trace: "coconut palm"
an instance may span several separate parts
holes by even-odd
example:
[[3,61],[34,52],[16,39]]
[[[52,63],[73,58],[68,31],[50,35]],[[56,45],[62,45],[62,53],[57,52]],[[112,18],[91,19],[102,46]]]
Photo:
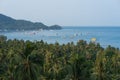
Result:
[[96,75],[96,79],[99,80],[110,80],[110,78],[108,76],[106,69],[107,67],[106,66],[107,62],[106,64],[107,61],[105,57],[105,52],[101,50],[102,51],[99,51],[97,55],[95,56],[97,56],[96,59],[95,64],[94,73],[92,74]]
[[40,76],[40,69],[43,64],[43,56],[39,55],[36,53],[32,53],[35,47],[34,47],[32,43],[28,42],[26,45],[26,47],[23,53],[21,53],[22,62],[21,60],[19,64],[16,68],[15,71],[15,80],[38,80],[39,77],[37,76]]

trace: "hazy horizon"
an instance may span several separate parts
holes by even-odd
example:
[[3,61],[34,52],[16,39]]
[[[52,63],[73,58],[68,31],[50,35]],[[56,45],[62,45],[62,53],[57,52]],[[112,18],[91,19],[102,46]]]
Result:
[[120,15],[119,17],[120,11],[120,1],[118,0],[48,0],[50,1],[46,0],[1,0],[0,3],[0,13],[11,17],[17,19],[22,19],[31,21],[36,22],[41,22],[47,25],[51,25],[56,24],[64,26],[120,26]]

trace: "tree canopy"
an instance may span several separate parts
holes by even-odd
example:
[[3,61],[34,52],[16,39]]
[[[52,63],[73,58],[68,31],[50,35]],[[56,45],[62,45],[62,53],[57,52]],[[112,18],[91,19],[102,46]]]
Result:
[[83,40],[79,40],[76,45],[73,42],[65,44],[60,44],[56,42],[55,44],[49,44],[41,40],[42,41],[38,41],[32,42],[28,40],[28,41],[13,39],[15,40],[7,40],[5,36],[0,36],[0,80],[120,80],[120,50],[117,48],[109,46],[106,48],[101,47],[100,44],[92,43],[93,42],[87,43],[87,42]]

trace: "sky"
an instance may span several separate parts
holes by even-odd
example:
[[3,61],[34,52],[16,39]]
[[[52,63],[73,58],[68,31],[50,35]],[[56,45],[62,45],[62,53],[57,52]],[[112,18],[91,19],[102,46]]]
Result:
[[120,26],[120,0],[0,0],[0,13],[14,18],[17,19],[23,19],[35,22],[41,22],[47,25],[51,25],[56,24],[64,26]]

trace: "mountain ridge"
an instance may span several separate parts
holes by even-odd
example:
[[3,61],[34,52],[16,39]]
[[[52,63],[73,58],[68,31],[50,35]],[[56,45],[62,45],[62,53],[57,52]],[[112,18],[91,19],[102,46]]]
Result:
[[6,30],[4,29],[9,30],[36,30],[40,29],[49,30],[58,30],[62,29],[62,27],[58,25],[48,26],[40,22],[33,22],[25,20],[17,20],[8,16],[6,16],[2,14],[0,14],[0,30]]

